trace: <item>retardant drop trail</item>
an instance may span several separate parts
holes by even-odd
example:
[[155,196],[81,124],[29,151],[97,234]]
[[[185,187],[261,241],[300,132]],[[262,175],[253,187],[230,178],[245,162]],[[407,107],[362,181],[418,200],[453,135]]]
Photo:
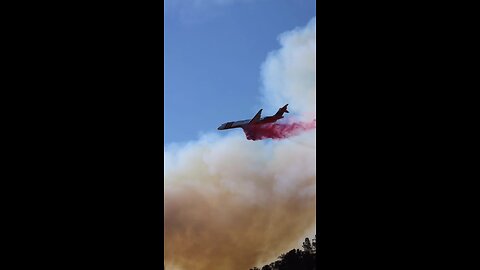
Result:
[[303,132],[316,128],[316,118],[312,122],[302,122],[280,123],[279,122],[260,125],[250,125],[243,128],[245,134],[248,140],[254,140],[252,141],[267,139],[282,139],[301,134]]

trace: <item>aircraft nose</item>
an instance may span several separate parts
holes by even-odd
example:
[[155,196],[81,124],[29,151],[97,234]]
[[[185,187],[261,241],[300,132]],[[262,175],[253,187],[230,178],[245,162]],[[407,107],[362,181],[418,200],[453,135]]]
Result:
[[221,125],[216,129],[221,130],[224,128],[224,124]]

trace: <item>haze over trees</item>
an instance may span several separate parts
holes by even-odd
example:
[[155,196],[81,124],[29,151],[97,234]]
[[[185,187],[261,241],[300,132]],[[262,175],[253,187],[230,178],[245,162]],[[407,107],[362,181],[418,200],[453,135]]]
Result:
[[260,268],[254,267],[249,270],[316,270],[316,254],[317,246],[316,235],[311,242],[309,238],[306,238],[302,245],[303,250],[297,249],[293,249],[286,253],[279,256],[279,260],[271,263]]

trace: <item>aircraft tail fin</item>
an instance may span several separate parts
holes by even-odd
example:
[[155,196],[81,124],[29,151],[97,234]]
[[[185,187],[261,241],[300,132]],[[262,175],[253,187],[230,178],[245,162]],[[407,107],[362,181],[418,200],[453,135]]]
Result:
[[284,113],[289,113],[289,111],[287,109],[288,104],[286,104],[286,105],[279,109],[275,115],[276,116],[278,117],[282,117]]
[[249,124],[254,123],[259,121],[261,117],[261,113],[263,109],[260,109],[256,115],[254,117],[249,123]]

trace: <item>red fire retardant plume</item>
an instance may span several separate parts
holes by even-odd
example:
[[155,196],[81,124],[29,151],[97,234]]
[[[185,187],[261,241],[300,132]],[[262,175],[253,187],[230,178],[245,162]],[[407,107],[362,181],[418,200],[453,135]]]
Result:
[[243,128],[245,134],[248,140],[252,140],[273,139],[282,139],[297,135],[305,131],[310,130],[316,127],[316,118],[312,122],[302,122],[280,123],[270,123],[258,125],[251,125]]

